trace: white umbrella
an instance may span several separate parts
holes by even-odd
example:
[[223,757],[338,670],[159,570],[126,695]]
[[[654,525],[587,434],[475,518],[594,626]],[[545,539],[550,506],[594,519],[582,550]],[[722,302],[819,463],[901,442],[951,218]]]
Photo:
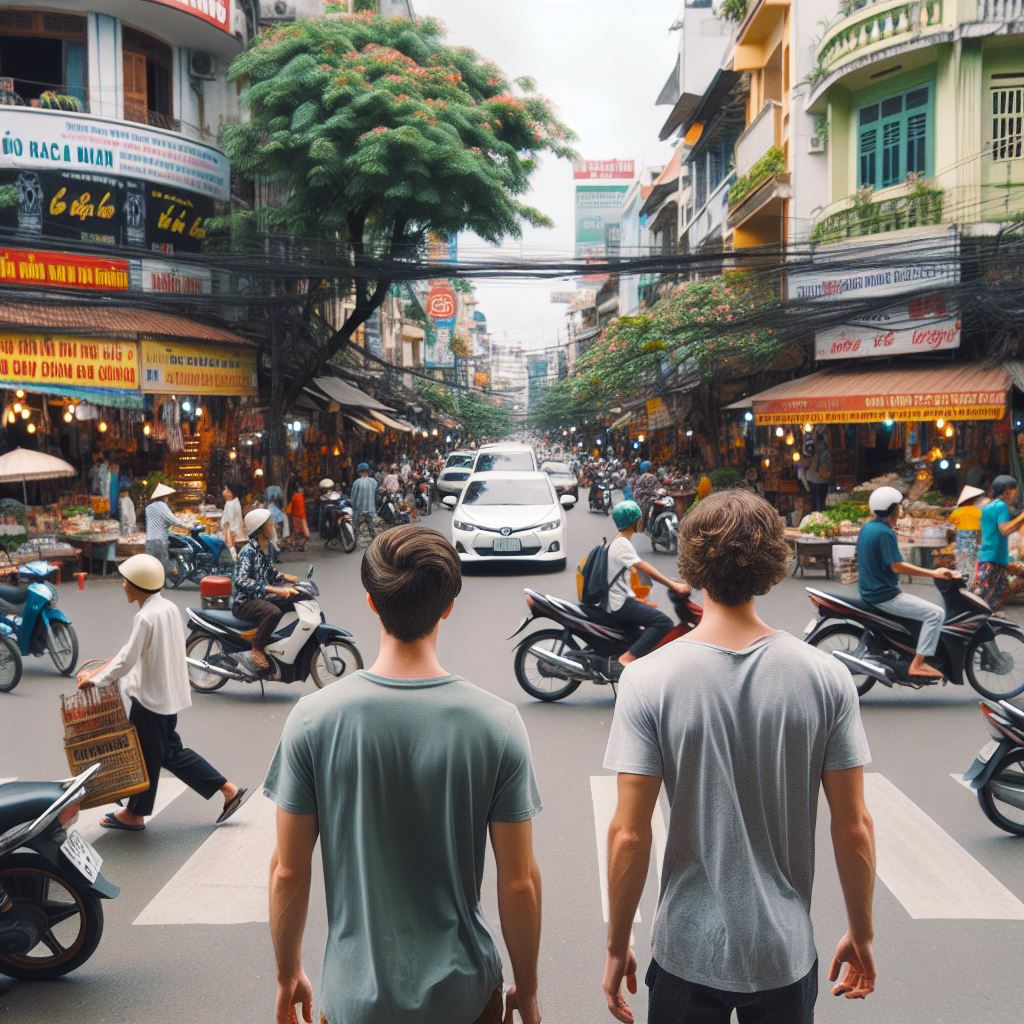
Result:
[[0,456],[0,483],[22,481],[24,503],[27,508],[27,482],[32,481],[52,479],[77,475],[75,468],[63,460],[45,453],[21,448],[17,448]]

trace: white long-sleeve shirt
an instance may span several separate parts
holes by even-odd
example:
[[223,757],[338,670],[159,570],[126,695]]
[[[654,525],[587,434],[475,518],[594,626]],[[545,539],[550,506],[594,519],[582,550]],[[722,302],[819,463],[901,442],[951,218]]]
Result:
[[185,652],[185,635],[179,609],[160,593],[149,596],[135,616],[131,633],[127,642],[102,671],[92,680],[96,683],[124,680],[121,690],[127,698],[134,698],[150,711],[163,715],[174,715],[192,705]]
[[235,542],[244,542],[247,538],[244,527],[241,504],[239,498],[233,498],[225,501],[221,522],[221,526],[225,541],[228,542],[228,532],[229,530]]

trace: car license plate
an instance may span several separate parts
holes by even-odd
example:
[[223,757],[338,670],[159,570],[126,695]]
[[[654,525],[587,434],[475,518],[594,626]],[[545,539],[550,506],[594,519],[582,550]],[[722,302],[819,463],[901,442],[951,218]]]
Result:
[[503,538],[499,537],[494,539],[493,548],[494,552],[509,553],[516,553],[521,551],[521,540],[518,538]]
[[810,619],[805,628],[803,634],[804,638],[808,637],[818,623],[819,619],[815,617]]
[[90,884],[95,882],[99,875],[102,859],[93,846],[86,841],[76,832],[70,831],[61,847],[61,851],[65,856],[87,880]]

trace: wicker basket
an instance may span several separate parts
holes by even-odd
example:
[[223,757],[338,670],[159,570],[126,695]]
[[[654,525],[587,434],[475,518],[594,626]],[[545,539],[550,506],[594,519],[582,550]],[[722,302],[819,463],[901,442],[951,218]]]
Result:
[[[106,686],[92,686],[78,691],[70,696],[61,695],[61,712],[64,729],[64,739],[65,743],[98,733],[124,728],[128,723],[118,685],[114,683]],[[93,663],[89,663],[80,670],[86,672]]]

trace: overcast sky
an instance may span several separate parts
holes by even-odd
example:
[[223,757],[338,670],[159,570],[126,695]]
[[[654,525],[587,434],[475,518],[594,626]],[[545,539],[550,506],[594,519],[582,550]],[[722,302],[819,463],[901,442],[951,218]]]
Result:
[[[519,0],[499,4],[490,0],[414,0],[416,15],[440,18],[453,45],[469,45],[497,63],[512,79],[526,74],[536,79],[539,91],[553,102],[561,118],[579,137],[576,147],[581,156],[592,159],[632,158],[639,167],[667,162],[671,147],[658,141],[658,133],[670,109],[653,105],[675,61],[679,39],[669,28],[682,6],[681,0]],[[549,303],[549,295],[559,282],[483,282],[476,287],[492,333],[534,348],[557,343],[559,329],[565,330],[564,307]],[[530,202],[554,220],[553,229],[526,229],[522,241],[524,253],[572,257],[574,245],[572,169],[569,163],[548,157],[536,174]],[[472,236],[461,236],[460,251],[467,255],[484,244]],[[517,254],[521,247],[517,241],[506,248]]]

